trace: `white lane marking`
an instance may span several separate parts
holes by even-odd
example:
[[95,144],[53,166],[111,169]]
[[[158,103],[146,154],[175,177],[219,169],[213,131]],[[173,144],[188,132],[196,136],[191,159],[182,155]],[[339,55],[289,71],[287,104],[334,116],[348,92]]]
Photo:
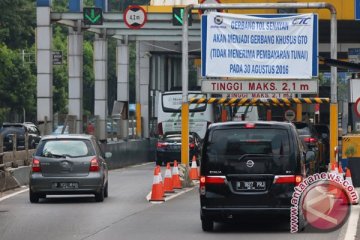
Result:
[[355,239],[357,231],[357,225],[358,223],[360,210],[360,206],[353,206],[351,210],[351,213],[348,220],[347,228],[346,233],[344,239],[346,240],[350,240]]
[[11,194],[5,196],[0,198],[0,202],[12,197],[27,191],[30,189],[27,188],[22,190],[21,190]]

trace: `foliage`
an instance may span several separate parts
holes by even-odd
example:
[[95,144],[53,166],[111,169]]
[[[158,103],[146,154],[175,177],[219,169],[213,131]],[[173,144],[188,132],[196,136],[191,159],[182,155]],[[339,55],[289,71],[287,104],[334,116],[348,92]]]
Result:
[[30,47],[34,44],[35,40],[34,35],[34,31],[36,23],[35,10],[35,0],[0,0],[0,9],[2,9],[0,16],[0,42],[5,44],[9,48],[16,49],[20,49]]
[[94,81],[93,60],[93,46],[91,42],[89,41],[84,41],[83,50],[84,57],[83,58],[83,104],[84,112],[93,113],[94,111]]
[[21,112],[25,110],[29,118],[34,119],[36,112],[36,80],[35,76],[31,71],[30,65],[23,62],[21,55],[17,51],[13,50],[2,44],[0,47],[0,108],[4,109],[9,108],[11,113]]

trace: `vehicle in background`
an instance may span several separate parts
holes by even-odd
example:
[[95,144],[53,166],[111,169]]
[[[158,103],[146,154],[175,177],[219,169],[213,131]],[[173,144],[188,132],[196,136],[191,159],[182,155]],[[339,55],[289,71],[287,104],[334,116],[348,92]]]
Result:
[[309,174],[313,174],[317,172],[320,172],[320,168],[325,164],[325,160],[321,154],[319,150],[323,148],[323,144],[319,138],[318,139],[318,134],[315,128],[314,129],[314,125],[303,122],[293,122],[298,132],[299,136],[307,150],[313,150],[316,154],[316,161],[314,166],[312,166],[312,165],[308,167],[309,171]]
[[0,131],[0,132],[3,137],[3,150],[5,151],[9,151],[13,150],[13,135],[16,134],[16,142],[17,150],[24,149],[25,149],[25,134],[27,133],[29,138],[28,143],[29,149],[35,149],[41,138],[41,135],[39,130],[35,124],[30,122],[25,122],[23,123],[3,123],[2,127]]
[[112,157],[110,152],[103,153],[97,140],[92,135],[78,134],[63,134],[61,135],[49,135],[42,138],[32,160],[29,187],[29,192],[30,202],[34,203],[38,202],[40,198],[46,198],[47,195],[90,194],[95,194],[95,201],[102,202],[108,195],[108,168],[104,158]]
[[[181,132],[168,132],[159,139],[157,143],[156,154],[156,164],[161,166],[161,165],[165,164],[165,165],[169,162],[173,162],[174,160],[181,161]],[[201,139],[197,133],[190,132],[189,137],[189,158],[190,164],[194,155],[197,160],[197,164],[199,167],[199,157],[201,146]]]
[[234,115],[232,119],[234,121],[258,121],[259,119],[258,107],[256,106],[240,106],[234,108]]
[[53,130],[52,135],[67,134],[69,133],[69,128],[67,125],[64,130],[64,125],[58,125],[54,131]]
[[[212,232],[215,221],[224,221],[243,217],[247,214],[272,215],[276,217],[290,215],[291,200],[294,189],[306,176],[305,162],[315,161],[315,153],[311,151],[306,152],[296,131],[295,127],[291,123],[268,121],[257,121],[253,122],[233,122],[215,123],[209,126],[202,148],[202,156],[200,168],[200,185],[199,189],[200,197],[202,230]],[[300,227],[304,224],[303,215],[299,215]]]
[[324,124],[314,124],[314,128],[316,129],[318,135],[318,139],[320,139],[322,143],[320,151],[321,153],[322,158],[323,156],[324,161],[322,161],[323,165],[319,167],[321,168],[320,171],[327,171],[327,167],[330,161],[330,133],[328,125]]
[[[182,91],[176,91],[172,92],[159,93],[157,116],[158,118],[158,134],[163,135],[169,132],[181,131],[181,117],[182,95]],[[215,118],[215,113],[214,108],[212,104],[201,103],[199,104],[189,104],[189,126],[190,132],[196,132],[202,140],[205,135],[207,127],[214,122]],[[189,91],[188,98],[206,98],[206,94],[204,94],[199,91]]]

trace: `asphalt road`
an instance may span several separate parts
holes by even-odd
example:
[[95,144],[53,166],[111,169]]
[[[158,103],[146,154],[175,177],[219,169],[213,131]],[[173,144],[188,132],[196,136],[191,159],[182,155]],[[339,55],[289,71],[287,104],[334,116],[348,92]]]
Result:
[[337,240],[341,234],[341,229],[335,232],[325,233],[307,233],[291,234],[286,219],[255,217],[245,216],[242,221],[232,224],[215,224],[215,233],[204,233],[201,229],[199,214],[199,202],[196,188],[175,198],[160,204],[154,204],[147,202],[145,198],[151,189],[154,163],[140,166],[110,171],[109,188],[109,197],[102,203],[95,202],[92,196],[65,197],[59,196],[53,197],[43,200],[38,204],[31,204],[28,199],[28,191],[22,193],[0,202],[0,240],[107,240],[152,240],[195,239],[199,240],[224,239],[262,239],[267,240],[296,239]]

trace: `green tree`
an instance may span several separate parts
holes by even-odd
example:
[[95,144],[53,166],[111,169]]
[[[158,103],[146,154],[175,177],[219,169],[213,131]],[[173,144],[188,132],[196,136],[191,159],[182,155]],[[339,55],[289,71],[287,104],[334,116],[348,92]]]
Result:
[[84,53],[83,60],[83,105],[84,113],[88,114],[92,113],[93,115],[94,111],[94,80],[93,59],[93,43],[87,40],[85,42],[84,40],[83,51],[83,55]]
[[32,74],[30,65],[23,62],[20,54],[4,45],[0,45],[0,108],[5,109],[10,109],[10,112],[14,115],[17,113],[22,113],[24,109],[27,114],[27,118],[34,119],[36,115],[36,77]]
[[1,0],[0,3],[1,14],[0,15],[0,42],[5,44],[8,48],[17,49],[23,49],[27,47],[31,47],[35,41],[35,37],[34,30],[36,25],[35,6],[35,0]]

